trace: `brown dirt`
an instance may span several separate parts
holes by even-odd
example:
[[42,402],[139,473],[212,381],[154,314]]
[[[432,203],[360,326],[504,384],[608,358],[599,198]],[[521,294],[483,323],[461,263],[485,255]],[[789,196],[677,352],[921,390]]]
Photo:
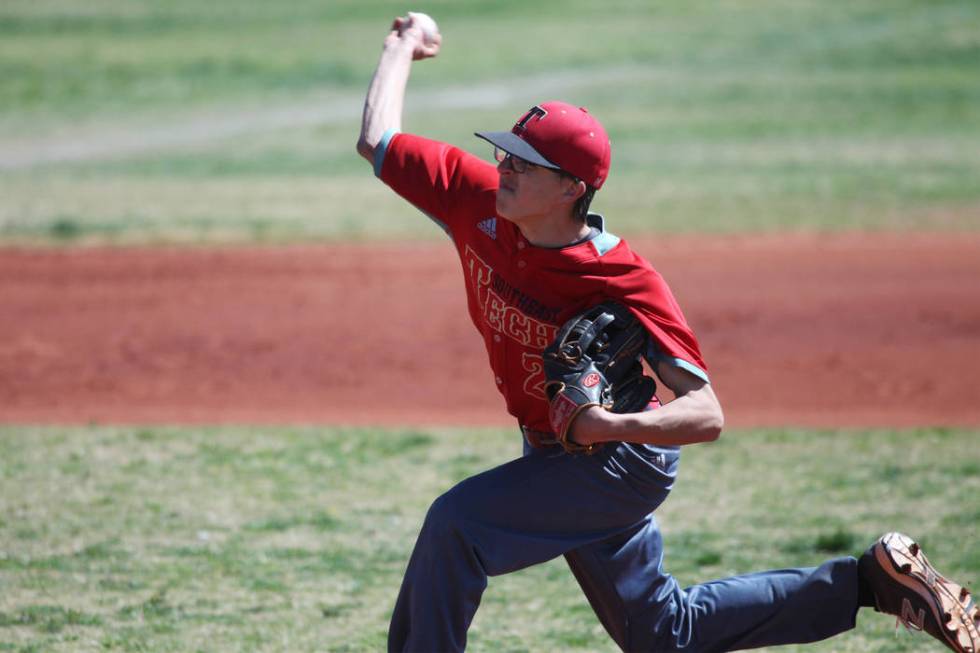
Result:
[[[318,423],[399,425],[458,424],[512,424],[495,389],[481,344],[467,318],[458,262],[447,243],[430,244],[208,249],[0,249],[0,423]],[[914,235],[848,234],[828,236],[676,237],[632,242],[667,277],[699,336],[730,425],[871,426],[980,425],[980,234]]]

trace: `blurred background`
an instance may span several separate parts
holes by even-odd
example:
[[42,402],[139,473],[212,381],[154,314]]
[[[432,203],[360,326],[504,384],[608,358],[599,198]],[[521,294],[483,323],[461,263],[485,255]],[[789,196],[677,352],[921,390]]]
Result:
[[[444,35],[443,53],[413,68],[404,129],[455,143],[490,158],[473,130],[507,128],[528,105],[557,97],[587,106],[605,122],[614,144],[612,178],[594,208],[613,217],[619,233],[656,232],[872,229],[976,229],[980,224],[980,82],[980,10],[973,0],[827,2],[784,0],[663,3],[641,2],[442,2],[415,7],[436,17]],[[391,18],[412,9],[397,3],[353,0],[261,2],[7,0],[0,5],[0,239],[6,242],[275,242],[317,239],[437,238],[439,233],[372,178],[353,150],[364,94]]]

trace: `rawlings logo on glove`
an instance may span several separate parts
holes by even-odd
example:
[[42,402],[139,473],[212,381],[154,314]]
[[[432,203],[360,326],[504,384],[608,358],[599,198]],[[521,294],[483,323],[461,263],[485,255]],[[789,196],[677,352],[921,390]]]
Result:
[[546,382],[545,389],[549,399],[549,419],[555,435],[566,451],[593,453],[599,445],[580,445],[568,439],[570,426],[579,413],[593,405],[619,413],[637,412],[645,408],[653,396],[656,388],[654,380],[644,374],[638,358],[645,348],[649,337],[645,329],[624,306],[613,302],[605,302],[587,310],[565,323],[554,341],[544,350],[543,357]]

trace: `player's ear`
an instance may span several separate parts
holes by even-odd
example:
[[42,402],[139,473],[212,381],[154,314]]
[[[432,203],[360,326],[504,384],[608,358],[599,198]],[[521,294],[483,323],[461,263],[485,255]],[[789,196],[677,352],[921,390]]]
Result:
[[568,179],[570,183],[566,186],[565,191],[566,199],[569,199],[572,203],[576,201],[585,194],[587,188],[586,184],[582,181],[569,177]]

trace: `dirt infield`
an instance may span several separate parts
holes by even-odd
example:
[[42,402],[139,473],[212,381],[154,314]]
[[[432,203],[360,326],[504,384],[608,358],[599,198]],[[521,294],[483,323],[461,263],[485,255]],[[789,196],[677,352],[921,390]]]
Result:
[[[481,344],[468,321],[457,258],[446,242],[430,244],[207,249],[0,249],[0,423],[200,423],[481,424],[512,424],[494,387]],[[828,236],[677,237],[632,242],[669,280],[699,338],[730,425],[868,426],[980,425],[980,234],[920,235],[849,234]]]

